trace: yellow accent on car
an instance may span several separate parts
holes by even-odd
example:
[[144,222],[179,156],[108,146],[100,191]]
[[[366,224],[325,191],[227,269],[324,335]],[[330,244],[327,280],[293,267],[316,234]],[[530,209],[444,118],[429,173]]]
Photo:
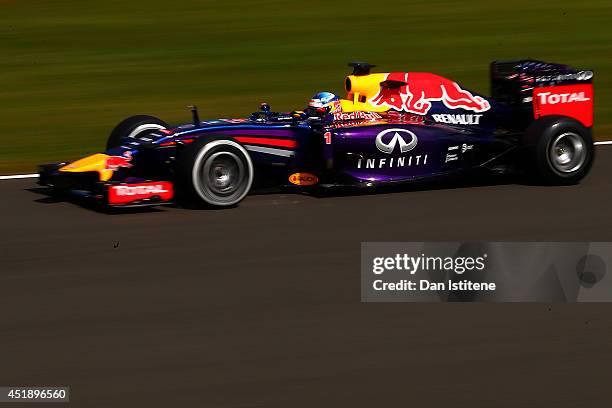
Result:
[[59,171],[66,172],[85,172],[96,171],[99,173],[101,181],[107,181],[113,176],[113,171],[105,168],[106,166],[106,161],[109,156],[105,154],[99,153],[75,161],[67,165],[60,168]]
[[357,76],[352,75],[347,76],[345,80],[345,86],[347,93],[347,98],[340,100],[343,112],[365,111],[374,112],[384,112],[390,109],[384,106],[372,106],[369,101],[380,91],[380,83],[385,80],[387,73],[373,73],[373,74]]

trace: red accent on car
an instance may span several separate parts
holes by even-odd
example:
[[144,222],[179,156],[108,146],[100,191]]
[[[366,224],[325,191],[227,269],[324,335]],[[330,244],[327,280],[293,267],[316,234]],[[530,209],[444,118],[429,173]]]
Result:
[[182,143],[187,144],[191,143],[195,140],[190,138],[191,139],[184,139],[174,140],[162,143],[159,145],[162,147],[172,146],[178,143]]
[[544,87],[535,88],[533,94],[533,100],[534,118],[538,118],[543,116],[556,115],[568,116],[577,120],[587,127],[591,127],[593,123],[593,88],[591,84],[580,84],[578,85],[568,85]]
[[331,132],[325,132],[324,135],[325,143],[329,145],[330,144],[332,143],[332,136]]
[[105,165],[105,170],[109,170],[116,171],[120,168],[128,168],[132,167],[131,161],[132,159],[132,155],[130,151],[126,151],[122,156],[110,156],[106,158]]
[[387,74],[379,91],[370,101],[373,106],[382,107],[423,115],[427,114],[432,106],[432,102],[441,101],[448,109],[462,109],[477,112],[484,112],[490,110],[490,103],[482,97],[463,89],[456,83],[446,78],[429,73],[411,72],[395,72]]
[[296,140],[278,139],[271,138],[249,137],[243,137],[241,136],[234,138],[238,141],[242,143],[252,143],[264,145],[293,148],[296,147]]
[[108,204],[125,204],[140,200],[151,198],[156,196],[160,198],[161,201],[169,201],[173,196],[173,187],[172,183],[164,181],[160,181],[156,182],[151,182],[115,185],[110,186],[108,192]]

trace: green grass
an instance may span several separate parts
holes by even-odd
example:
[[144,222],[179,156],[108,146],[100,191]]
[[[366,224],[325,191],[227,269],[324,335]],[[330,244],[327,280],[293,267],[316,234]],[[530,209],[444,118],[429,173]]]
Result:
[[595,69],[596,136],[612,136],[612,4],[611,0],[559,1],[518,0],[507,2],[474,0],[454,1],[295,1],[168,1],[0,0],[0,174],[34,170],[37,163],[70,159],[101,150],[111,128],[129,114],[151,113],[173,123],[189,121],[186,105],[198,104],[203,118],[248,115],[262,101],[268,101],[276,111],[300,108],[315,91],[330,90],[341,93],[347,60],[361,59],[377,64],[380,70],[428,70],[455,79],[467,88],[488,94],[488,65],[491,60],[529,57]]

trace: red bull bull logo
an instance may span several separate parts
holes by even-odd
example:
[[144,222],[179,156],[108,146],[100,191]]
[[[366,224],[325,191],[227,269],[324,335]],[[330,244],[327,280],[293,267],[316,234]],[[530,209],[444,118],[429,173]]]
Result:
[[106,160],[105,166],[105,170],[110,170],[115,171],[121,168],[128,168],[132,167],[131,160],[132,160],[132,156],[131,152],[127,151],[121,156],[109,156]]
[[484,112],[490,109],[490,105],[488,101],[463,89],[455,82],[437,75],[426,73],[412,73],[397,72],[387,74],[385,81],[381,82],[381,87],[379,91],[370,101],[373,106],[380,107],[386,107],[391,109],[424,115],[430,110],[434,101],[441,101],[448,109],[463,109],[475,112]]

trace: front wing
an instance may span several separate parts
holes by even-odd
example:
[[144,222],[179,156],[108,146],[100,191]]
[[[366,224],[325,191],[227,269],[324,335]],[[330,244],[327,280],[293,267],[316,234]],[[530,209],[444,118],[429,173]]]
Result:
[[136,207],[169,204],[173,202],[174,194],[174,187],[172,182],[163,180],[155,180],[131,177],[121,181],[101,181],[97,171],[77,172],[65,172],[58,170],[67,163],[60,163],[39,166],[39,175],[38,184],[49,187],[60,193],[110,207]]

